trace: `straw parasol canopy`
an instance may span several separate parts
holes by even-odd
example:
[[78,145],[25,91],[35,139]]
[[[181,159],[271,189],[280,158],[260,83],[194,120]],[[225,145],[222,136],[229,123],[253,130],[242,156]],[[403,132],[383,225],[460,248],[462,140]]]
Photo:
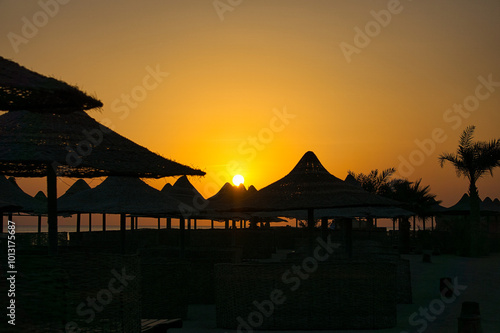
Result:
[[49,240],[49,251],[54,254],[57,250],[57,176],[80,177],[95,177],[111,175],[157,178],[178,175],[205,175],[202,171],[185,166],[157,155],[127,139],[95,121],[83,111],[102,106],[101,102],[62,82],[42,76],[12,62],[2,58],[0,70],[0,110],[10,111],[0,117],[0,174],[27,177],[47,177]]
[[83,191],[91,189],[91,187],[82,179],[78,179],[77,181],[73,183],[63,195],[58,198],[59,201],[63,201],[80,192]]
[[102,107],[102,103],[98,100],[81,91],[77,88],[53,78],[47,77],[27,69],[10,60],[0,57],[0,110],[8,111],[19,110],[35,110],[39,112],[47,112],[51,113],[56,112],[72,112],[75,110],[87,110]]
[[186,176],[181,176],[170,188],[165,185],[162,190],[163,191],[170,196],[173,197],[187,205],[193,206],[195,204],[204,205],[206,200],[201,194],[191,183]]
[[16,211],[27,213],[29,213],[40,210],[42,205],[39,201],[22,190],[13,179],[11,180],[7,179],[4,175],[0,175],[0,200],[20,208]]
[[170,197],[168,198],[158,190],[153,188],[140,179],[135,177],[128,177],[110,176],[99,185],[94,188],[82,191],[70,196],[60,198],[59,203],[59,211],[63,212],[84,213],[121,214],[125,213],[137,215],[150,216],[169,213],[178,214],[179,210],[180,201]]
[[57,176],[76,177],[95,177],[112,175],[129,176],[136,176],[148,178],[159,178],[169,176],[186,174],[195,175],[205,175],[202,171],[194,169],[164,158],[120,135],[96,121],[84,112],[79,111],[71,113],[54,114],[24,111],[13,111],[0,116],[0,173],[24,177],[40,177],[46,175],[48,165],[54,168]]
[[[465,193],[458,202],[454,205],[448,208],[444,209],[442,213],[450,215],[470,215],[470,199],[469,194]],[[480,203],[480,211],[482,215],[495,214],[499,212],[500,210],[491,198],[487,197],[482,201]]]
[[367,192],[360,187],[349,182],[346,182],[329,173],[323,166],[313,152],[308,151],[300,160],[290,173],[281,179],[261,189],[240,205],[240,209],[247,210],[304,210],[326,208],[381,206],[394,206],[399,204],[398,202]]

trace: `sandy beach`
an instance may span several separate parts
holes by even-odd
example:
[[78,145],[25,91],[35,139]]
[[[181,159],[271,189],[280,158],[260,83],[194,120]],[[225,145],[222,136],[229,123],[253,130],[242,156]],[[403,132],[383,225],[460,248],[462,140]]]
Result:
[[[397,326],[391,329],[373,330],[341,330],[333,331],[338,333],[361,332],[398,333],[428,332],[433,333],[456,333],[461,309],[462,302],[467,301],[479,302],[481,314],[481,323],[484,333],[500,332],[500,317],[498,313],[500,305],[500,254],[493,254],[486,258],[467,258],[448,255],[432,256],[432,263],[422,263],[422,255],[406,255],[402,257],[411,261],[413,304],[398,305]],[[190,305],[187,318],[182,329],[172,329],[168,332],[196,333],[204,332],[223,333],[239,332],[235,330],[228,330],[216,328],[215,305]],[[454,295],[446,300],[447,305],[441,299],[439,287],[441,277],[449,277],[453,280],[455,288]],[[274,331],[262,330],[261,333],[279,332],[284,333],[288,331]],[[304,333],[310,331],[290,331],[296,333]],[[331,330],[313,332],[332,332]],[[413,324],[409,321],[413,318]]]

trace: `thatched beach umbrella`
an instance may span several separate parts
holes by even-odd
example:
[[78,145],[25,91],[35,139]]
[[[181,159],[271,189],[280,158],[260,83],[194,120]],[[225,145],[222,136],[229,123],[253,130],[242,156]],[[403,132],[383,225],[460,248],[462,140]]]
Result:
[[21,207],[18,211],[21,212],[30,213],[40,208],[40,203],[36,199],[25,192],[15,183],[8,179],[4,176],[0,174],[0,200],[13,204],[13,205]]
[[[224,220],[228,229],[229,220],[233,220],[233,224],[237,220],[249,220],[252,215],[236,210],[249,196],[249,193],[245,186],[241,184],[238,186],[231,185],[230,183],[226,182],[216,194],[207,199],[207,204],[205,210],[205,216],[211,219],[220,220]],[[255,188],[252,186],[253,190],[249,192],[254,193]]]
[[0,110],[10,111],[21,110],[33,110],[39,112],[71,112],[75,110],[87,110],[102,107],[102,103],[98,100],[84,93],[77,88],[55,79],[38,74],[25,68],[14,62],[0,56]]
[[55,253],[57,246],[57,197],[56,182],[57,176],[78,177],[95,177],[112,175],[157,178],[178,175],[204,175],[204,172],[180,164],[162,157],[114,132],[107,127],[100,124],[82,111],[102,106],[101,102],[60,81],[37,74],[1,57],[0,66],[0,110],[10,111],[0,117],[0,174],[4,174],[23,177],[47,177],[49,241],[51,251]]
[[[82,179],[78,179],[75,183],[74,182],[63,195],[58,198],[58,207],[60,206],[59,202],[64,201],[71,201],[71,197],[79,192],[87,190],[92,188]],[[77,212],[76,211],[77,216],[76,227],[76,231],[80,233],[81,219],[81,213]],[[89,213],[89,229],[91,228],[90,223],[91,225],[91,213]],[[66,212],[70,215],[76,212]]]
[[308,151],[300,160],[290,173],[281,179],[263,188],[246,200],[240,205],[240,209],[263,210],[306,210],[310,212],[316,209],[326,208],[359,207],[395,206],[400,203],[368,192],[360,187],[344,181],[329,173],[323,166],[313,152]]
[[60,198],[59,205],[59,211],[64,212],[96,213],[111,214],[121,214],[125,213],[144,216],[153,216],[157,214],[169,213],[178,214],[180,202],[172,198],[167,198],[158,190],[150,186],[140,179],[136,177],[129,177],[109,176],[99,185],[94,188],[82,191],[66,198]]
[[[395,206],[397,202],[365,191],[359,186],[342,180],[329,173],[323,166],[313,152],[308,151],[300,160],[290,173],[281,179],[261,189],[241,204],[240,210],[268,210],[272,211],[295,210],[307,211],[308,226],[312,228],[315,224],[315,210],[327,208],[360,207]],[[346,236],[347,250],[350,256],[352,243],[351,236],[352,223],[347,223]],[[326,230],[327,226],[326,219],[322,219],[322,229]]]
[[[186,176],[183,176],[178,179],[171,188],[166,188],[165,185],[161,192],[167,194],[167,195],[176,199],[183,203],[183,208],[185,208],[189,211],[190,210],[196,214],[194,215],[199,215],[199,212],[206,207],[207,203],[206,199],[202,196],[200,192],[193,186]],[[192,216],[196,218],[198,216]]]

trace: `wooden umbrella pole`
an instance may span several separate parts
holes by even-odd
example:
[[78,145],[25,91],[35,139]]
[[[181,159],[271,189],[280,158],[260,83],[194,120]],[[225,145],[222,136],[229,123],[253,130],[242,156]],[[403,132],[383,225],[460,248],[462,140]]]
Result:
[[48,222],[49,254],[53,255],[57,254],[58,238],[57,208],[57,177],[55,169],[53,168],[51,164],[47,164],[47,188]]

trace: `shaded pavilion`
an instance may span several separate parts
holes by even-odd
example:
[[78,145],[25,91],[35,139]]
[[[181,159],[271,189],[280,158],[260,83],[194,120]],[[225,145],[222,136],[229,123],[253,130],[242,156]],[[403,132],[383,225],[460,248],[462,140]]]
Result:
[[[161,192],[170,197],[180,201],[179,209],[180,213],[184,215],[184,217],[188,219],[188,228],[190,228],[191,218],[193,218],[195,227],[196,229],[196,218],[203,218],[202,211],[207,205],[207,201],[195,187],[191,183],[186,176],[180,176],[173,185],[169,187],[167,183],[163,188]],[[169,223],[167,220],[167,226]]]
[[[71,185],[65,193],[58,198],[58,208],[59,206],[61,201],[70,201],[72,196],[82,191],[88,190],[92,188],[83,179],[79,179]],[[77,216],[76,227],[76,231],[80,233],[81,221],[81,213],[79,212],[75,212]],[[89,230],[91,227],[91,213],[89,213]],[[105,218],[103,215],[103,222],[105,222]],[[72,212],[68,212],[69,215]]]
[[41,208],[40,202],[22,190],[16,183],[2,175],[0,175],[0,200],[7,202],[20,207],[19,212],[30,213],[36,210]]
[[12,213],[27,213],[31,214],[40,209],[42,204],[37,200],[28,194],[23,191],[16,183],[2,175],[0,175],[0,201],[7,203],[4,209],[0,208],[0,233],[4,232],[3,231],[4,219],[4,212],[8,213],[8,219],[12,219]]
[[[442,214],[449,215],[470,215],[470,196],[465,192],[458,202],[451,206],[441,211]],[[491,198],[487,197],[480,202],[480,211],[481,215],[494,215],[500,212],[499,206],[496,205],[494,201]]]
[[[235,210],[249,197],[249,192],[243,184],[236,186],[232,185],[227,181],[216,194],[207,199],[207,204],[204,213],[205,216],[213,221],[214,220],[225,221],[225,229],[229,228],[229,221],[233,220],[233,229],[235,226],[236,220],[251,220],[251,215],[245,212]],[[250,190],[250,194],[255,193],[256,189],[252,186],[253,190]]]
[[151,216],[162,213],[178,213],[180,202],[172,197],[167,198],[158,190],[150,186],[140,179],[136,177],[109,176],[100,184],[93,188],[79,192],[66,198],[60,198],[59,205],[59,211],[64,212],[97,213],[110,214],[120,214],[124,213],[147,216]]
[[304,210],[308,212],[309,218],[314,218],[314,210],[329,208],[360,207],[383,207],[398,206],[399,202],[370,193],[355,185],[337,178],[326,170],[313,152],[308,151],[300,160],[290,173],[281,179],[261,189],[239,205],[240,210]]
[[[244,201],[239,207],[240,211],[259,210],[282,211],[294,211],[301,210],[307,212],[308,227],[312,228],[315,224],[315,211],[328,208],[365,207],[383,207],[398,206],[399,202],[367,192],[357,185],[342,180],[329,173],[323,166],[317,157],[312,151],[307,151],[291,172],[281,179],[263,188]],[[351,223],[346,223],[347,248],[349,255],[351,250]],[[323,230],[327,230],[327,219],[322,219],[321,225]]]
[[9,111],[0,117],[0,174],[24,177],[47,177],[49,241],[49,250],[54,254],[57,250],[57,176],[87,178],[113,175],[149,178],[159,178],[178,175],[205,175],[203,171],[191,168],[160,156],[118,134],[87,115],[84,111],[103,106],[100,101],[61,81],[38,74],[4,58],[0,58],[0,110]]

